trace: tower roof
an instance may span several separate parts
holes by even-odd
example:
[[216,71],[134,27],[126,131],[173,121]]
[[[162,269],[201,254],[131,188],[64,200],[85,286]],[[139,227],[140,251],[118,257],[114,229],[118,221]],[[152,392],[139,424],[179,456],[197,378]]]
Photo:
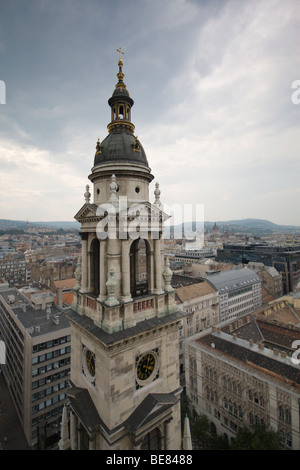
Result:
[[139,140],[134,134],[135,127],[131,121],[131,109],[134,103],[124,82],[123,64],[121,47],[118,51],[120,55],[118,63],[119,69],[117,74],[118,80],[112,95],[107,102],[111,108],[111,122],[107,125],[109,133],[102,142],[98,141],[96,147],[96,152],[94,160],[94,167],[104,166],[108,164],[128,164],[142,166],[150,170],[145,152]]
[[136,164],[148,167],[148,161],[144,149],[136,137],[131,133],[122,129],[116,129],[104,139],[100,145],[101,150],[96,152],[94,160],[94,166],[116,163]]

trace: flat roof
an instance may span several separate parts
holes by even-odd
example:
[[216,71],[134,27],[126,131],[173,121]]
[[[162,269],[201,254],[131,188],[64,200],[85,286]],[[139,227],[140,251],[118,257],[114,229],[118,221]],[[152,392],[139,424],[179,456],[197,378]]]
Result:
[[285,357],[266,347],[262,348],[257,343],[251,344],[247,340],[237,337],[235,338],[230,334],[222,332],[212,332],[203,336],[198,338],[194,338],[190,340],[193,344],[205,347],[219,353],[223,356],[223,360],[228,361],[229,357],[236,362],[252,368],[258,372],[269,375],[276,379],[289,385],[293,385],[299,388],[300,382],[299,365],[295,365],[289,356]]
[[8,288],[10,289],[0,291],[0,299],[3,298],[4,303],[6,303],[18,319],[24,328],[32,337],[40,335],[46,334],[70,327],[70,323],[66,315],[67,311],[60,309],[56,304],[52,304],[49,310],[40,308],[36,310],[32,307],[31,301],[15,288]]
[[212,274],[207,273],[207,279],[218,289],[220,293],[223,293],[245,287],[254,283],[261,283],[260,277],[252,270],[246,267],[243,268],[224,271],[216,272]]

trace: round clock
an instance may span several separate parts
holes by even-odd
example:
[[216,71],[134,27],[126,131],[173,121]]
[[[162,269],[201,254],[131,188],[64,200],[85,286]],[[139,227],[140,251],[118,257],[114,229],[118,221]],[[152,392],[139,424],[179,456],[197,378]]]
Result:
[[148,379],[153,373],[157,368],[156,365],[156,359],[155,355],[151,353],[147,353],[140,357],[140,358],[137,364],[137,376],[139,380],[144,381]]
[[95,360],[94,353],[87,349],[86,352],[86,365],[89,373],[93,378],[95,374]]
[[82,350],[82,363],[83,371],[85,375],[89,380],[94,381],[95,375],[95,354],[90,350],[86,347],[84,346]]

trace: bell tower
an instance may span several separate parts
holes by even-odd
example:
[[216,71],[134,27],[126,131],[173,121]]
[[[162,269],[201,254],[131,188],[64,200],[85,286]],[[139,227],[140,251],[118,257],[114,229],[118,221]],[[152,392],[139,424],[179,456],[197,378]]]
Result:
[[111,121],[108,125],[108,135],[102,140],[97,140],[93,166],[89,177],[94,189],[87,186],[84,195],[85,202],[74,218],[81,223],[82,252],[76,275],[77,280],[70,318],[72,344],[70,389],[68,393],[70,404],[70,444],[72,449],[128,450],[133,449],[181,449],[179,361],[179,324],[182,314],[177,312],[174,292],[171,286],[171,273],[168,262],[164,260],[163,235],[164,222],[168,217],[164,212],[159,198],[160,190],[156,183],[154,204],[149,201],[149,185],[153,178],[142,144],[134,133],[135,127],[131,121],[131,111],[134,103],[124,82],[122,52],[120,48],[118,81],[108,103],[111,109]]

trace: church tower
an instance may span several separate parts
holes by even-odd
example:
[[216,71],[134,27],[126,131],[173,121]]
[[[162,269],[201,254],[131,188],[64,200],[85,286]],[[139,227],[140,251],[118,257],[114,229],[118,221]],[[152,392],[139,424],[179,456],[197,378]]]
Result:
[[74,292],[74,299],[69,317],[71,325],[71,374],[68,395],[70,402],[70,445],[72,449],[130,450],[151,449],[180,450],[181,444],[179,361],[179,324],[182,314],[176,311],[175,294],[171,286],[171,271],[164,259],[163,238],[163,225],[168,216],[163,211],[158,183],[154,191],[155,199],[152,205],[149,200],[149,185],[153,178],[144,149],[134,132],[135,128],[131,120],[131,112],[134,103],[124,82],[122,52],[119,48],[118,81],[108,103],[111,109],[111,121],[108,125],[108,134],[101,142],[98,138],[93,167],[89,176],[92,186],[92,191],[88,185],[84,194],[85,202],[74,218],[81,224],[82,256],[76,273],[77,283]]

